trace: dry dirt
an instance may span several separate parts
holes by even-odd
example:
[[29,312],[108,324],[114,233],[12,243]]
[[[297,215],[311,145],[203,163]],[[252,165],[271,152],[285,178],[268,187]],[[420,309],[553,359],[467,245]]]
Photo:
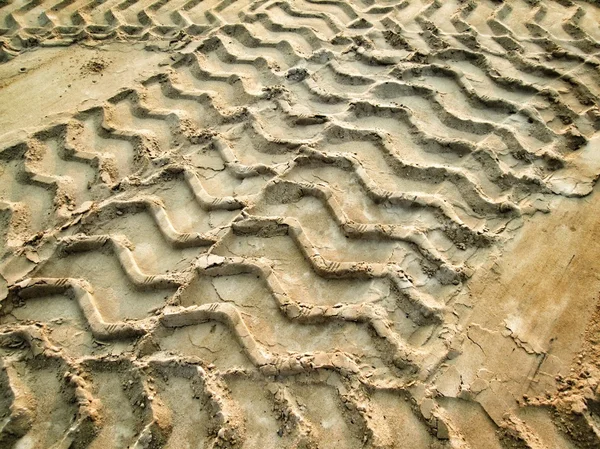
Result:
[[595,183],[600,173],[600,7],[595,1],[547,0],[482,1],[466,0],[157,0],[0,0],[0,447],[17,449],[122,448],[212,448],[587,449],[600,447],[600,195]]

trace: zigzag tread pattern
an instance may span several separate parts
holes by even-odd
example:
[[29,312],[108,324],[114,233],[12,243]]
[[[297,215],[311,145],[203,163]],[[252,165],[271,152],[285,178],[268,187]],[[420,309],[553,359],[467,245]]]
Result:
[[[157,74],[116,92],[105,101],[5,141],[0,146],[0,270],[17,269],[0,301],[0,443],[3,447],[96,448],[210,447],[215,448],[388,448],[505,448],[596,447],[600,446],[599,398],[594,380],[561,379],[563,402],[532,399],[523,414],[510,407],[501,417],[478,402],[482,381],[460,385],[458,394],[445,394],[444,382],[470,336],[461,323],[465,306],[457,301],[475,273],[526,225],[527,216],[549,212],[552,198],[580,198],[591,194],[600,172],[592,162],[600,128],[600,12],[593,1],[452,1],[224,0],[28,1],[0,2],[0,62],[8,62],[33,45],[65,45],[84,40],[168,40],[173,63]],[[571,393],[578,384],[585,393]]]

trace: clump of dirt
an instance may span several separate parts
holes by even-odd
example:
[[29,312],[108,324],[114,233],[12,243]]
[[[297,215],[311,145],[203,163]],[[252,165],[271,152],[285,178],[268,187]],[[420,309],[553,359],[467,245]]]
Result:
[[84,75],[97,74],[101,74],[110,64],[110,60],[97,56],[88,61],[82,66],[81,70],[81,74]]

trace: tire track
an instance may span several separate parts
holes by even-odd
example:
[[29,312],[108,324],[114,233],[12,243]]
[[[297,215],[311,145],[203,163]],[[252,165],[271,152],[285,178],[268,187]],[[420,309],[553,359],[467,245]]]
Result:
[[[12,448],[30,438],[35,447],[179,447],[197,425],[196,442],[215,448],[258,447],[355,447],[394,448],[403,434],[418,446],[546,448],[544,429],[578,429],[584,433],[563,437],[594,446],[598,441],[594,418],[552,405],[555,418],[509,413],[501,419],[478,403],[475,390],[446,396],[449,367],[462,351],[464,306],[456,302],[474,272],[498,255],[532,213],[549,211],[550,198],[588,196],[600,172],[600,166],[589,165],[599,129],[598,32],[595,5],[567,0],[534,2],[451,1],[341,2],[333,0],[253,1],[66,1],[50,3],[10,1],[0,4],[0,58],[4,63],[33,46],[97,40],[169,40],[173,63],[158,74],[119,90],[101,104],[8,138],[0,151],[1,267],[27,265],[8,282],[8,293],[0,299],[0,386],[2,393],[0,440]],[[84,324],[77,326],[71,318],[39,316],[39,304],[59,303],[68,297]],[[61,414],[47,440],[42,440],[49,401],[56,400]],[[36,376],[49,380],[56,392],[45,399]],[[388,415],[406,426],[389,426]],[[72,342],[59,337],[69,328]]]

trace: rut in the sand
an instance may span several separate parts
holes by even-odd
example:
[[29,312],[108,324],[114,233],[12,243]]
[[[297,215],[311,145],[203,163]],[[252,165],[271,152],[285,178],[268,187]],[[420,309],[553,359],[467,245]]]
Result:
[[192,52],[179,53],[164,73],[116,93],[109,100],[30,133],[0,142],[0,236],[3,259],[24,253],[31,262],[45,254],[35,269],[10,284],[8,297],[1,302],[0,443],[9,447],[170,447],[357,447],[550,448],[549,441],[599,446],[598,425],[592,418],[577,423],[584,431],[566,436],[552,423],[567,412],[534,407],[496,423],[474,400],[477,391],[466,391],[463,398],[435,400],[425,393],[443,363],[461,354],[453,300],[478,266],[522,225],[522,216],[546,209],[545,195],[584,196],[590,192],[600,169],[583,166],[600,124],[599,9],[590,2],[361,1],[142,1],[0,2],[0,59],[9,60],[30,47],[100,39],[153,39],[152,44],[199,39]]

